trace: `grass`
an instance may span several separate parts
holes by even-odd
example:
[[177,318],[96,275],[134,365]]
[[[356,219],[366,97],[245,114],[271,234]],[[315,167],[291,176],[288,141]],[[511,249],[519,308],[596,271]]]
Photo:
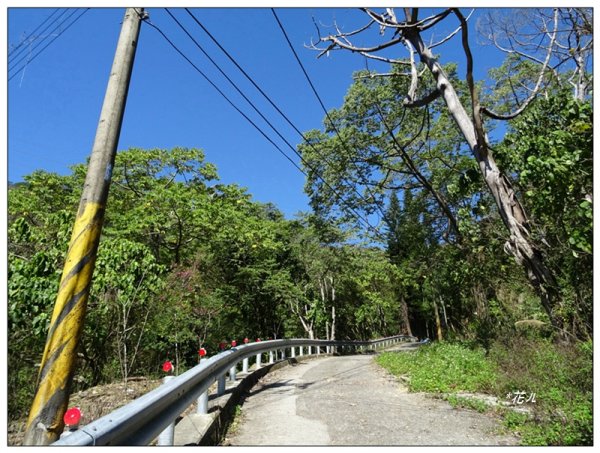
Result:
[[409,389],[416,392],[449,393],[459,391],[480,391],[490,390],[497,379],[497,371],[491,362],[487,360],[483,350],[473,350],[465,347],[460,344],[442,343],[433,343],[414,352],[408,353],[383,353],[377,359],[378,363],[395,375],[403,375],[408,374],[410,378]]
[[515,337],[508,341],[494,343],[487,354],[483,349],[460,343],[435,343],[410,353],[383,353],[377,359],[378,363],[393,374],[409,377],[409,390],[441,394],[447,394],[446,399],[455,407],[466,407],[483,413],[491,408],[480,400],[454,395],[459,392],[474,392],[490,394],[502,401],[508,401],[507,395],[516,392],[535,393],[535,402],[525,403],[532,412],[532,416],[508,410],[501,411],[505,426],[520,435],[522,445],[593,445],[593,401],[592,342],[563,346],[559,346],[546,340]]
[[229,432],[235,432],[239,426],[241,422],[242,416],[242,408],[240,405],[236,405],[234,409],[233,418],[232,420],[229,428]]
[[480,400],[474,398],[470,398],[462,397],[451,394],[446,397],[446,399],[452,407],[458,407],[471,409],[481,413],[484,413],[490,410],[490,405]]
[[534,419],[512,419],[508,423],[516,426],[522,437],[522,444],[527,445],[593,445],[593,349],[592,342],[582,342],[568,346],[559,346],[546,340],[529,340],[516,338],[507,343],[494,345],[490,352],[490,359],[498,364],[501,374],[497,383],[497,392],[524,391],[536,393],[536,402],[534,406]]

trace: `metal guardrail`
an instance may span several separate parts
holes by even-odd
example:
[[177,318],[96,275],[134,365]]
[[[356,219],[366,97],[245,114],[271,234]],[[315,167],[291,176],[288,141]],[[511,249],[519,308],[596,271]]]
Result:
[[[263,341],[234,347],[208,359],[203,360],[200,364],[178,376],[172,378],[157,388],[126,405],[84,426],[53,443],[52,445],[148,445],[176,420],[178,416],[197,400],[201,405],[199,397],[207,394],[209,388],[213,383],[218,382],[218,395],[224,391],[225,375],[230,372],[234,381],[237,364],[243,361],[246,372],[249,357],[256,356],[256,367],[260,369],[262,354],[271,353],[269,363],[273,363],[273,352],[281,351],[281,360],[295,356],[295,348],[300,348],[300,355],[304,355],[303,348],[307,348],[307,355],[321,354],[322,348],[326,348],[327,353],[338,348],[356,350],[362,350],[389,346],[400,341],[416,341],[414,337],[401,335],[369,341],[338,341],[299,339]],[[290,350],[290,354],[286,354],[286,350]]]

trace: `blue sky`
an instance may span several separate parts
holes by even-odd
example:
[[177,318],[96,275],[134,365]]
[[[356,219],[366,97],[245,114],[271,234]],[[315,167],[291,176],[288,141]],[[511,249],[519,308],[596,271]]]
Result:
[[[303,194],[304,176],[237,112],[149,26],[143,24],[139,42],[119,145],[120,150],[131,147],[148,148],[196,147],[204,150],[207,161],[216,164],[222,183],[236,183],[247,188],[257,202],[274,202],[290,219],[296,212],[308,209],[308,198]],[[9,72],[8,95],[8,180],[16,182],[37,168],[65,174],[71,164],[84,162],[91,150],[124,9],[93,7],[22,70]],[[269,8],[192,8],[193,13],[288,116],[300,131],[321,127],[324,114],[292,54]],[[330,56],[317,59],[317,52],[304,47],[318,36],[312,20],[330,27],[334,20],[347,31],[365,23],[365,15],[354,8],[275,8],[327,109],[339,107],[352,80],[352,72],[366,67],[364,58],[344,52],[332,52]],[[295,160],[299,160],[233,89],[184,34],[162,8],[147,8],[151,21],[160,28],[286,152]],[[188,29],[290,143],[295,146],[302,140],[227,59],[182,9],[172,9],[173,13]],[[8,8],[8,50],[17,45],[54,11],[48,8]],[[490,47],[473,49],[479,54],[477,72],[481,77],[491,67],[500,63],[499,56]],[[444,62],[460,59],[459,37],[440,49]],[[387,70],[370,62],[370,69]],[[393,51],[404,56],[402,47]]]

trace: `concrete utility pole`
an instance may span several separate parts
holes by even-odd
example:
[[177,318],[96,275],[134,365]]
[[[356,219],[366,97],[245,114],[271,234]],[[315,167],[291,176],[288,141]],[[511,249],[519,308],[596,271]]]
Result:
[[64,427],[63,417],[68,405],[70,391],[75,369],[77,350],[83,327],[87,303],[104,216],[114,162],[141,23],[146,14],[142,8],[127,8],[123,22],[110,75],[78,211],[64,267],[40,368],[35,396],[31,407],[24,441],[24,445],[47,445],[58,439]]

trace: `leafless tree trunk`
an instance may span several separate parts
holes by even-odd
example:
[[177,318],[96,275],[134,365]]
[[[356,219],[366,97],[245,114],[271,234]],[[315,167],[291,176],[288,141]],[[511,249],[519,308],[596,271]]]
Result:
[[331,335],[330,340],[335,340],[335,331],[336,319],[335,306],[332,306],[331,309],[331,316],[332,320],[331,329]]
[[326,275],[319,278],[319,288],[321,297],[324,307],[330,306],[331,310],[331,328],[329,331],[329,324],[326,320],[326,338],[333,340],[335,339],[335,330],[336,322],[335,305],[336,295],[333,276],[329,275]]
[[448,321],[445,304],[442,297],[440,296],[439,298],[442,309],[442,311],[444,319],[444,327],[448,328]]

